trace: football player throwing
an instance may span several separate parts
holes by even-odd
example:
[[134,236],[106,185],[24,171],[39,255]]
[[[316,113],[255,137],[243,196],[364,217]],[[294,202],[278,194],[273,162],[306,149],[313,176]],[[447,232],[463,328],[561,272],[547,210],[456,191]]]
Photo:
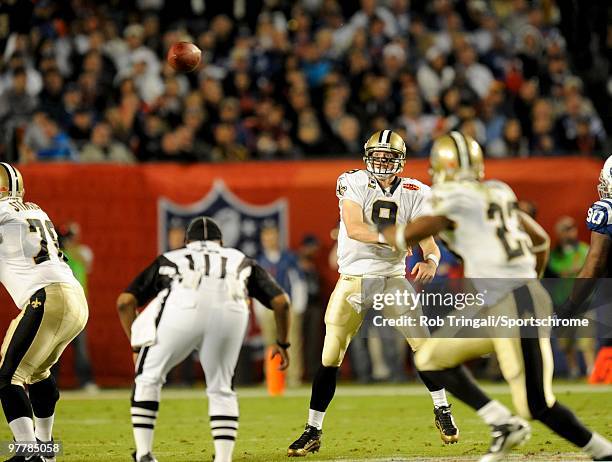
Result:
[[[397,176],[403,171],[406,158],[406,146],[400,135],[390,130],[382,130],[373,134],[366,142],[364,158],[366,169],[347,171],[338,178],[336,192],[338,198],[341,219],[338,238],[338,261],[340,277],[330,298],[325,315],[326,331],[322,355],[322,363],[313,381],[308,420],[304,433],[288,447],[288,457],[300,457],[319,450],[325,413],[335,393],[337,374],[351,340],[357,334],[365,315],[361,300],[365,279],[374,278],[384,281],[385,287],[392,286],[395,281],[405,281],[407,251],[394,248],[387,244],[375,227],[384,225],[405,224],[429,212],[429,187],[416,180]],[[423,379],[434,400],[435,423],[445,444],[458,441],[458,431],[451,414],[444,389]],[[434,277],[440,258],[440,252],[432,237],[426,237],[418,243],[422,249],[425,260],[416,264],[412,271],[416,281],[428,282]],[[416,351],[424,338],[407,338],[411,348]]]

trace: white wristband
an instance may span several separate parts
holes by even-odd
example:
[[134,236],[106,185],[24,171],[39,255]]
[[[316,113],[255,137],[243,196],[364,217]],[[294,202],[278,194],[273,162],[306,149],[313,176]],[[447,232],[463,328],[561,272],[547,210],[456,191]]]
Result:
[[549,242],[545,242],[541,244],[540,245],[531,247],[532,254],[533,253],[539,253],[548,250],[549,246]]
[[383,234],[381,233],[379,233],[378,236],[378,242],[384,244],[386,244],[386,240]]
[[431,260],[436,266],[437,268],[439,265],[439,259],[436,254],[430,253],[425,258],[425,260]]
[[396,226],[395,241],[395,246],[400,250],[405,251],[407,250],[407,246],[404,233],[406,226],[405,224],[399,224]]

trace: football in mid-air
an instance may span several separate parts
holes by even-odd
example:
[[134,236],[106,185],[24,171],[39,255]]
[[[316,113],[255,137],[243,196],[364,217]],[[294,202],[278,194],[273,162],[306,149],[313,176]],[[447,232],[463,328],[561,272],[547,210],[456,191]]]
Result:
[[201,61],[202,52],[196,45],[190,42],[177,42],[170,47],[167,56],[167,60],[174,69],[180,72],[191,72],[197,69]]

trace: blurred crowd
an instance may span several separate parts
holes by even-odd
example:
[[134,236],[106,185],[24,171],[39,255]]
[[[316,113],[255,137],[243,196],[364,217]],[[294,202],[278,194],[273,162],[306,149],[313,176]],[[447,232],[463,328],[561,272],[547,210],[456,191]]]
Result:
[[[490,157],[573,154],[602,155],[610,140],[610,74],[612,55],[610,8],[605,1],[577,2],[566,0],[300,0],[227,0],[222,2],[146,0],[92,2],[88,0],[2,1],[0,15],[7,27],[0,28],[0,158],[23,162],[70,160],[79,162],[196,161],[206,162],[360,155],[365,137],[374,130],[393,127],[405,138],[411,156],[425,156],[434,137],[455,128],[476,137]],[[182,40],[195,42],[203,51],[203,65],[192,74],[177,74],[164,60],[170,44]]]

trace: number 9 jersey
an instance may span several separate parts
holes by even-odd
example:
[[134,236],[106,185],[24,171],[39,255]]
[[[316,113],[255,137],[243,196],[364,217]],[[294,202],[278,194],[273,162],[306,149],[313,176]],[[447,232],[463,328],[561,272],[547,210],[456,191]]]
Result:
[[433,215],[444,216],[454,222],[454,228],[443,232],[439,235],[451,250],[463,259],[465,278],[513,278],[520,279],[537,277],[535,269],[536,259],[530,249],[531,240],[520,224],[517,199],[512,189],[501,181],[491,180],[486,182],[472,181],[458,181],[446,182],[434,185],[432,189],[432,203]]
[[67,283],[72,285],[79,286],[78,282],[67,264],[58,246],[58,237],[53,225],[46,213],[36,204],[16,199],[0,200],[0,280],[10,294],[18,308],[22,309],[27,303],[31,295],[41,288],[53,283]]
[[341,175],[337,181],[336,194],[339,200],[340,216],[341,220],[338,237],[338,272],[345,275],[360,276],[364,275],[389,277],[406,276],[406,252],[394,249],[387,245],[369,244],[349,238],[346,227],[342,221],[342,200],[350,200],[360,205],[363,211],[363,221],[374,229],[379,225],[405,224],[422,215],[428,215],[430,211],[430,188],[417,180],[406,178],[396,177],[391,186],[385,191],[373,175],[366,170],[352,170]]
[[586,221],[588,229],[594,232],[605,235],[612,238],[612,199],[601,199],[593,204],[588,211]]

